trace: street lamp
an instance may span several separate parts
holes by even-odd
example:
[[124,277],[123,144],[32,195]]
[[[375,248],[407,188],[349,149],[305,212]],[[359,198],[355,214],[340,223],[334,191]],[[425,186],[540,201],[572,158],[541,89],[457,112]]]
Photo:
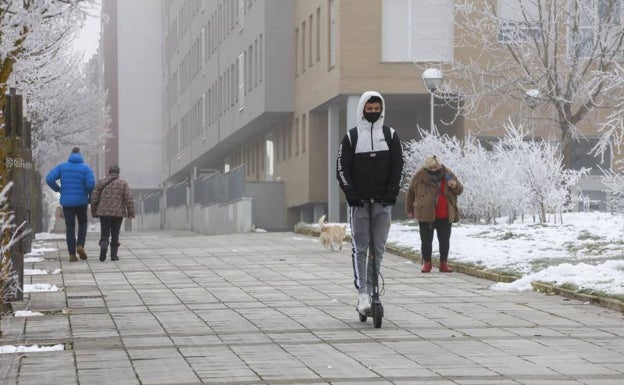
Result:
[[539,101],[540,92],[536,89],[530,89],[526,91],[525,95],[525,99],[527,103],[528,106],[532,109],[534,109],[537,105]]
[[525,92],[525,100],[527,104],[531,110],[531,135],[533,136],[535,132],[535,121],[534,110],[539,102],[540,93],[538,89],[530,89]]
[[429,91],[431,96],[430,103],[430,109],[431,107],[430,115],[431,119],[430,126],[430,131],[433,132],[434,128],[434,105],[435,91],[440,85],[443,79],[443,75],[441,71],[435,68],[429,68],[422,73],[422,79],[426,87]]

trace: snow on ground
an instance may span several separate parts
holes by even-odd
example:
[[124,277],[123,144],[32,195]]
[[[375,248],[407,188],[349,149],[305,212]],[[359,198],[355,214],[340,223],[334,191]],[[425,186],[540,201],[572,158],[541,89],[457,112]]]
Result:
[[[523,278],[511,283],[497,283],[491,287],[496,290],[531,290],[530,281],[550,282],[556,285],[571,284],[581,289],[593,290],[615,295],[624,295],[624,216],[598,212],[589,213],[566,213],[557,218],[557,223],[548,223],[541,225],[528,218],[508,225],[503,218],[492,225],[459,223],[453,225],[452,230],[449,261],[473,265],[483,269],[513,273]],[[392,222],[387,243],[420,252],[420,241],[417,222],[413,221]],[[437,238],[433,241],[434,258],[438,256]]]
[[0,346],[0,354],[18,353],[27,352],[40,352],[59,351],[64,350],[64,344],[58,344],[51,346],[40,346],[36,345],[26,346],[20,346],[6,345]]
[[24,284],[24,293],[37,292],[45,292],[58,291],[60,290],[56,285],[52,284]]
[[[459,223],[453,225],[449,261],[478,266],[482,269],[512,273],[523,277],[515,282],[494,284],[492,288],[496,290],[531,290],[530,281],[550,282],[556,285],[572,284],[581,289],[598,291],[614,295],[624,295],[624,216],[600,212],[584,213],[565,213],[561,216],[549,217],[549,223],[539,224],[530,216],[509,225],[504,219],[499,219],[496,224],[477,224]],[[392,224],[387,243],[419,252],[420,244],[417,221],[397,221]],[[58,239],[55,234],[39,233],[37,239]],[[33,249],[29,255],[39,255],[40,250],[53,251],[45,248]],[[438,251],[437,239],[433,241],[434,258]],[[30,257],[24,262],[37,262]],[[52,287],[46,290],[59,290]],[[310,225],[318,227],[317,222]]]

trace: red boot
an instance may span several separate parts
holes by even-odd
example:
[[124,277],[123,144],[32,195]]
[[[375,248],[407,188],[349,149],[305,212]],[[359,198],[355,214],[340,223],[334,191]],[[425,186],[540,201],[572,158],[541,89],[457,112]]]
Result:
[[440,261],[439,270],[440,272],[445,273],[450,273],[454,271],[449,267],[447,262],[445,261]]
[[423,266],[421,270],[422,273],[430,273],[432,269],[432,263],[430,262],[424,262]]

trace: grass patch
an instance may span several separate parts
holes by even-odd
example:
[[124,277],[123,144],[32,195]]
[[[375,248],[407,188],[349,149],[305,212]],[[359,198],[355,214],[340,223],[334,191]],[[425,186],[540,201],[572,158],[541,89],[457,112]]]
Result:
[[582,241],[589,240],[595,240],[595,241],[603,239],[602,237],[595,235],[586,230],[582,230],[577,237],[577,239]]
[[565,283],[561,285],[557,285],[557,287],[580,293],[599,297],[617,299],[615,300],[624,301],[624,295],[615,295],[607,293],[603,291],[586,289],[580,288],[577,285],[569,283]]
[[514,232],[508,231],[503,234],[500,236],[496,238],[499,240],[506,240],[518,237],[512,233]]
[[615,241],[605,240],[602,238],[586,238],[590,240],[581,244],[576,244],[573,242],[567,242],[563,244],[564,248],[572,255],[576,255],[576,254],[581,252],[585,254],[592,255],[600,255],[607,252],[609,250],[613,250],[613,244],[624,245],[624,241]]

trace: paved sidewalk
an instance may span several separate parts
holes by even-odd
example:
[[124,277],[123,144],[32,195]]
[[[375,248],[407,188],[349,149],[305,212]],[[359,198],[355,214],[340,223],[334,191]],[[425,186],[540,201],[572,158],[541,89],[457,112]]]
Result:
[[13,308],[45,312],[44,317],[3,317],[0,345],[65,344],[64,351],[0,355],[0,384],[226,384],[449,385],[456,384],[469,385],[620,385],[624,383],[624,314],[560,297],[531,292],[513,293],[490,291],[491,282],[459,274],[421,274],[417,264],[387,253],[384,263],[385,294],[382,298],[385,310],[382,328],[374,329],[370,321],[360,324],[355,309],[356,297],[348,248],[336,253],[324,251],[317,239],[292,233],[258,233],[208,237],[189,233],[123,233],[119,262],[98,262],[95,235],[89,233],[87,262],[68,263],[63,241],[37,241],[37,245],[51,244],[61,250],[47,253],[43,262],[28,263],[25,268],[62,269],[62,274],[25,277],[33,283],[54,283],[64,291],[30,293]]

